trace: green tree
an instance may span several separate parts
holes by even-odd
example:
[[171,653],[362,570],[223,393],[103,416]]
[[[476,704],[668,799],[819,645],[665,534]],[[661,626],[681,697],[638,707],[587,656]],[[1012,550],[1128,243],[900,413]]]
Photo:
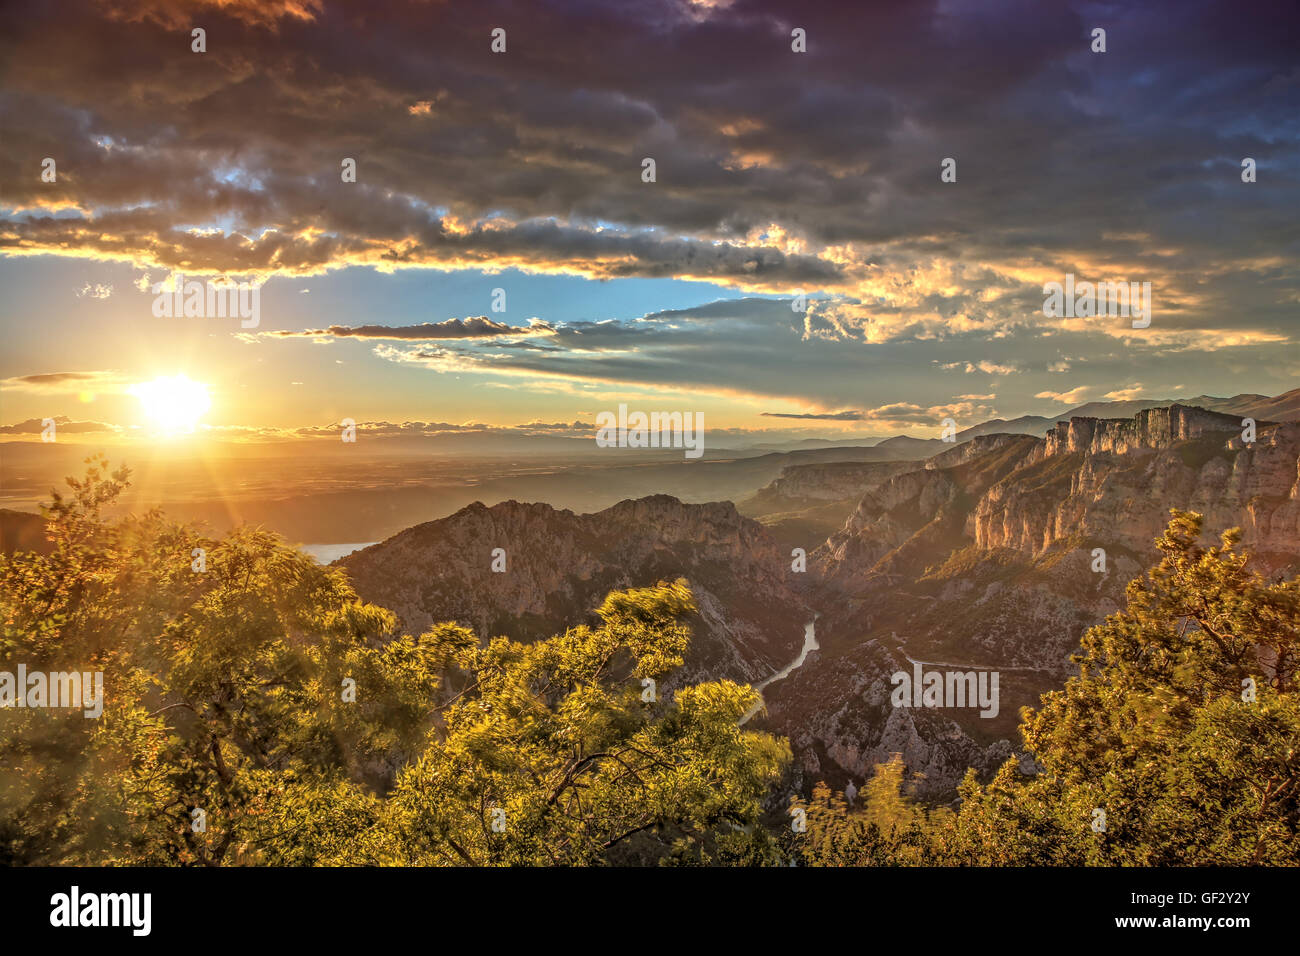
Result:
[[1022,734],[1043,772],[1025,779],[1010,761],[987,787],[980,788],[971,776],[964,785],[955,846],[962,860],[984,864],[1223,865],[1300,863],[1300,702],[1296,686],[1296,663],[1300,640],[1300,590],[1295,579],[1271,581],[1248,568],[1249,556],[1237,549],[1240,531],[1224,532],[1219,546],[1201,547],[1202,516],[1177,511],[1157,544],[1163,558],[1146,575],[1128,585],[1126,608],[1086,634],[1078,657],[1080,674],[1023,715]]
[[1162,558],[1147,574],[1128,585],[1126,608],[1087,632],[1076,659],[1081,673],[1022,713],[1021,735],[1040,772],[1023,774],[1017,760],[1008,760],[984,786],[970,770],[959,789],[959,813],[926,812],[903,794],[901,761],[883,765],[864,789],[862,810],[852,811],[823,785],[816,787],[808,807],[808,834],[784,839],[803,863],[815,865],[974,864],[981,865],[1300,865],[1300,705],[1296,669],[1300,638],[1300,587],[1296,580],[1270,580],[1249,569],[1250,556],[1237,549],[1241,533],[1230,529],[1216,546],[1201,547],[1202,516],[1173,510],[1169,526],[1156,543]]
[[[816,784],[806,808],[807,833],[788,836],[787,845],[800,866],[924,866],[945,862],[946,836],[951,830],[953,813],[945,808],[926,808],[905,792],[905,768],[901,754],[894,754],[889,761],[875,766],[873,775],[859,792],[860,804],[850,808],[842,794],[833,792],[824,782]],[[803,805],[796,799],[791,806]]]
[[671,702],[644,700],[643,680],[661,682],[682,663],[690,631],[677,620],[695,608],[685,581],[611,594],[597,611],[602,626],[574,628],[558,637],[527,646],[497,638],[484,649],[470,641],[461,642],[457,663],[465,684],[444,712],[435,743],[401,773],[367,857],[377,862],[563,865],[596,863],[637,835],[685,833],[721,837],[757,822],[759,801],[789,759],[788,746],[769,735],[741,730],[738,722],[758,698],[752,689],[724,681],[678,689]]
[[691,635],[680,619],[695,609],[684,581],[610,595],[597,612],[601,623],[526,646],[498,637],[482,648],[471,631],[444,623],[417,637],[398,634],[392,613],[359,600],[341,569],[323,567],[267,532],[243,527],[218,540],[155,513],[108,522],[102,513],[129,481],[100,458],[45,510],[52,553],[0,557],[0,613],[4,670],[103,671],[105,707],[99,720],[74,711],[11,709],[0,712],[0,858],[11,864],[584,864],[669,858],[684,838],[728,859],[754,856],[760,799],[790,759],[785,741],[738,727],[739,718],[759,699],[752,689],[727,682],[706,683],[643,701],[643,679],[664,684],[681,661]]

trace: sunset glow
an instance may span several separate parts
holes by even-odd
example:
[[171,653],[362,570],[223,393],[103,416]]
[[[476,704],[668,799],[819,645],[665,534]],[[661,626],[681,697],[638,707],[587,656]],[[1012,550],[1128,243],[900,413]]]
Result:
[[128,392],[138,398],[149,421],[162,434],[169,435],[193,432],[202,416],[208,411],[212,403],[208,386],[179,374],[172,377],[164,377],[132,386]]

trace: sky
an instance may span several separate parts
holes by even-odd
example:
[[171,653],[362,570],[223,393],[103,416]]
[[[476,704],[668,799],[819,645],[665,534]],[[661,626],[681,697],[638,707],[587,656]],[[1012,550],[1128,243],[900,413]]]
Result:
[[[1290,2],[746,2],[406,2],[126,0],[122,2],[9,3],[0,49],[0,434],[33,438],[49,416],[76,432],[110,434],[148,423],[139,383],[179,375],[205,385],[212,400],[200,419],[209,434],[247,440],[321,429],[339,421],[417,423],[433,431],[489,426],[552,434],[589,434],[597,412],[618,407],[703,412],[711,426],[759,436],[936,435],[947,416],[963,427],[994,418],[1057,413],[1089,401],[1286,392],[1300,382],[1300,43],[1300,8]],[[1152,323],[1135,329],[1128,317],[1045,316],[1043,287],[1070,274],[1082,281],[1151,282]],[[218,316],[156,316],[154,288],[179,272],[190,280],[258,283],[257,326]]]

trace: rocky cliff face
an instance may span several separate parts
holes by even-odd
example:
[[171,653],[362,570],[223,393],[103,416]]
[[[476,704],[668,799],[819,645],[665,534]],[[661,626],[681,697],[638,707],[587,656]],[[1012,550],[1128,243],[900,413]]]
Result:
[[[894,476],[864,494],[852,514],[812,557],[820,579],[818,636],[822,646],[799,672],[767,693],[771,727],[792,737],[805,774],[839,783],[860,778],[890,752],[903,752],[910,768],[927,775],[920,791],[936,798],[948,795],[967,765],[989,768],[1013,751],[1017,709],[1063,683],[1072,669],[1068,660],[1085,630],[1122,606],[1124,585],[1155,560],[1154,540],[1166,526],[1170,507],[1201,512],[1209,538],[1236,526],[1263,570],[1300,565],[1300,423],[1259,424],[1254,443],[1243,443],[1241,418],[1177,405],[1141,411],[1130,419],[1076,419],[1054,426],[1045,437],[985,436],[932,457],[918,470]],[[961,709],[925,711],[896,709],[889,704],[889,673],[911,670],[914,660],[938,670],[992,669],[1000,672],[1001,714],[991,721]],[[1105,571],[1096,570],[1093,548],[1106,551]]]
[[[730,502],[690,505],[664,495],[625,501],[595,514],[579,515],[542,504],[501,503],[490,508],[476,502],[447,518],[413,527],[382,543],[341,560],[362,597],[395,610],[406,629],[417,633],[439,621],[455,620],[475,629],[484,638],[500,634],[527,641],[563,632],[564,628],[595,621],[590,612],[612,590],[686,577],[700,607],[688,666],[680,680],[720,677],[757,682],[794,659],[802,644],[804,623],[813,616],[794,589],[790,557],[778,550],[759,523],[740,516]],[[505,551],[505,572],[493,571],[493,550]]]
[[928,470],[936,470],[952,468],[963,464],[1009,445],[1022,445],[1024,437],[1021,433],[1001,433],[995,434],[979,435],[970,440],[957,445],[949,450],[935,455],[924,462],[923,467]]
[[1130,419],[1071,418],[1068,422],[1058,422],[1048,434],[1039,455],[1049,456],[1079,452],[1091,455],[1107,453],[1122,454],[1157,450],[1172,447],[1175,443],[1210,435],[1225,435],[1243,430],[1241,418],[1174,404],[1169,406],[1142,410]]
[[822,464],[789,466],[783,469],[781,475],[760,492],[792,500],[830,501],[856,497],[893,476],[913,470],[918,466],[912,462],[838,462]]
[[1242,527],[1244,543],[1267,563],[1300,553],[1300,482],[1297,478],[1297,462],[1300,457],[1300,422],[1261,427],[1253,444],[1242,442],[1240,419],[1175,406],[1168,409],[1152,409],[1126,421],[1076,419],[1053,430],[1027,459],[1026,466],[989,489],[971,512],[966,530],[978,548],[1007,548],[1037,556],[1071,535],[1147,554],[1174,507],[1204,514],[1207,528]]
[[810,552],[842,525],[863,494],[877,487],[894,476],[913,471],[920,467],[918,462],[903,461],[877,462],[843,461],[787,466],[776,479],[737,504],[742,513],[760,519],[773,537],[788,552],[796,546]]
[[[859,586],[878,573],[918,572],[928,563],[959,546],[970,507],[992,485],[1011,473],[1031,455],[1037,443],[1029,436],[985,436],[966,443],[974,449],[983,448],[983,453],[967,454],[964,445],[943,453],[915,470],[891,478],[865,494],[845,523],[813,557],[822,579],[843,589]],[[876,567],[887,556],[889,567]],[[919,567],[904,567],[921,560]]]

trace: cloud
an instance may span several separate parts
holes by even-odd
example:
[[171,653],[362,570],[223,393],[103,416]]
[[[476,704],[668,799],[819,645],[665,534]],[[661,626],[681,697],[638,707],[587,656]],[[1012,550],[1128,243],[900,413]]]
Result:
[[219,12],[223,15],[250,25],[259,26],[276,31],[281,20],[311,21],[323,10],[324,0],[193,0],[179,4],[171,0],[117,0],[104,8],[104,15],[112,19],[130,22],[151,21],[169,29],[189,29],[193,22],[191,8],[210,16]]
[[[399,423],[382,420],[356,422],[356,428],[370,438],[433,437],[469,434],[477,435],[530,436],[591,437],[595,428],[594,423],[577,420],[570,422],[549,422],[533,421],[509,425],[494,425],[477,422],[458,423],[409,421]],[[343,426],[339,422],[325,425],[304,426],[286,430],[285,435],[298,438],[327,438],[336,441]]]
[[1013,374],[1016,370],[1015,366],[998,364],[987,360],[972,363],[968,361],[947,363],[941,366],[944,370],[963,369],[965,373],[970,374],[977,372],[994,375],[1006,375]]
[[1126,388],[1112,391],[1105,394],[1104,398],[1116,401],[1130,401],[1138,398],[1147,391],[1140,383],[1136,383]]
[[279,330],[261,333],[264,337],[279,338],[302,337],[316,339],[350,338],[400,340],[474,339],[552,334],[556,330],[547,323],[533,319],[528,327],[518,327],[496,322],[485,317],[471,317],[466,319],[453,318],[437,323],[426,323],[414,326],[396,327],[369,325],[354,327],[332,325],[325,329],[294,331]]
[[[1046,335],[1032,328],[1015,329],[994,344],[974,330],[938,341],[914,336],[875,344],[803,337],[803,316],[791,311],[788,299],[748,297],[715,301],[692,307],[653,312],[635,319],[570,322],[544,321],[550,332],[542,336],[441,340],[421,344],[376,341],[371,353],[380,360],[478,379],[486,387],[518,388],[521,379],[533,390],[576,395],[598,390],[614,397],[629,389],[721,398],[752,404],[756,417],[811,416],[806,420],[832,423],[841,410],[896,408],[894,413],[861,412],[863,421],[895,429],[910,421],[930,423],[949,414],[964,421],[999,402],[1011,414],[1051,414],[1056,402],[1075,403],[1113,387],[1113,382],[1161,371],[1157,391],[1184,379],[1191,353],[1171,354],[1140,341],[1118,350],[1111,339],[1098,340],[1078,331]],[[1006,359],[982,358],[980,352],[1017,355],[1015,374],[999,379],[998,388],[958,393],[945,415],[934,401],[935,381],[916,372],[926,368],[995,375],[1012,370]],[[1043,371],[1064,350],[1087,371],[1091,382],[1063,389],[1060,376]],[[1251,346],[1238,354],[1243,366],[1263,360],[1264,354]],[[760,409],[777,401],[793,409],[764,415]],[[909,417],[904,406],[914,406],[917,412]]]
[[1084,401],[1088,392],[1093,390],[1088,386],[1081,386],[1065,392],[1060,392],[1047,390],[1036,393],[1034,397],[1072,405],[1078,404]]
[[[68,434],[77,433],[118,432],[122,430],[121,426],[95,421],[74,421],[65,416],[53,416],[57,433]],[[41,434],[45,429],[44,419],[34,418],[10,425],[0,426],[0,434],[20,435]]]
[[831,413],[804,413],[800,414],[767,412],[760,413],[764,417],[769,417],[789,419],[799,419],[841,421],[861,421],[866,417],[862,412],[850,410]]
[[[0,58],[6,65],[0,137],[0,255],[112,260],[148,274],[308,277],[338,270],[520,272],[542,276],[695,280],[737,291],[738,298],[611,321],[542,319],[524,328],[477,317],[387,327],[312,293],[313,328],[236,336],[240,342],[365,340],[373,349],[348,358],[359,382],[376,360],[474,377],[484,388],[518,387],[578,395],[636,389],[724,398],[761,408],[864,409],[862,422],[932,422],[935,395],[956,394],[953,418],[997,402],[1018,413],[1140,379],[1152,395],[1179,381],[1228,381],[1262,368],[1275,382],[1294,366],[1300,281],[1294,250],[1300,176],[1295,115],[1295,5],[1265,5],[1245,18],[1229,4],[1160,0],[1107,8],[1111,35],[1126,38],[1101,59],[1086,48],[1094,3],[799,4],[811,53],[789,52],[790,4],[763,0],[704,5],[665,0],[618,4],[512,2],[492,6],[509,28],[510,53],[490,55],[482,12],[472,4],[412,4],[395,0],[67,1],[55,19],[38,0],[8,4]],[[1041,286],[1065,276],[1153,282],[1154,321],[1144,330],[1121,318],[1047,319]],[[189,31],[198,17],[209,32],[208,53],[189,53]],[[41,182],[33,157],[58,157],[58,181]],[[939,182],[938,158],[957,157],[958,183]],[[1241,156],[1259,160],[1259,183],[1240,183]],[[342,158],[357,160],[357,182],[341,182]],[[641,159],[656,159],[657,182],[641,181]],[[955,385],[949,373],[997,377]],[[809,295],[805,313],[790,309],[797,292]],[[23,316],[34,327],[59,318]]]
[[877,407],[868,411],[866,418],[880,426],[896,428],[908,428],[918,425],[932,426],[937,429],[944,418],[954,418],[962,428],[997,416],[996,409],[984,404],[972,402],[957,402],[923,407],[913,403],[893,403]]
[[565,431],[570,431],[586,433],[595,430],[596,426],[594,422],[587,422],[576,420],[572,422],[558,422],[550,423],[534,421],[515,426],[520,429],[532,432]]
[[[1228,5],[1156,1],[1109,12],[1112,34],[1126,37],[1099,72],[1085,41],[1094,8],[1080,0],[1040,5],[918,4],[850,9],[829,0],[810,0],[799,11],[816,53],[789,53],[789,5],[766,0],[688,8],[677,0],[615,5],[503,3],[511,52],[490,56],[481,13],[468,4],[440,4],[433,36],[427,6],[377,0],[107,4],[69,0],[53,30],[44,7],[33,0],[8,7],[0,57],[9,66],[0,112],[11,135],[0,142],[0,173],[7,184],[0,253],[111,259],[190,274],[312,275],[346,267],[519,270],[597,278],[660,277],[705,280],[759,293],[831,292],[804,314],[803,338],[874,343],[1051,328],[1130,337],[1139,330],[1043,317],[1041,283],[1067,274],[1150,280],[1159,294],[1151,337],[1195,333],[1206,350],[1225,340],[1294,342],[1293,312],[1300,285],[1290,248],[1300,188],[1293,130],[1295,8],[1273,4],[1242,18]],[[187,40],[198,10],[211,38],[199,70]],[[59,157],[59,180],[46,184],[29,171],[32,155]],[[1248,153],[1260,162],[1261,181],[1243,191],[1237,163]],[[958,157],[958,183],[939,184],[938,157]],[[972,360],[963,368],[1007,375],[1008,363]],[[357,182],[340,181],[341,158],[357,159]],[[644,156],[657,159],[657,182],[640,181]],[[861,61],[862,32],[872,35],[870,63]],[[1181,24],[1177,44],[1166,35],[1171,16]],[[1087,148],[1065,148],[1087,128]],[[1223,82],[1204,81],[1207,60]]]
[[78,394],[84,392],[106,393],[124,391],[132,382],[124,373],[106,370],[91,371],[75,371],[35,374],[12,377],[0,380],[0,390],[53,394]]

